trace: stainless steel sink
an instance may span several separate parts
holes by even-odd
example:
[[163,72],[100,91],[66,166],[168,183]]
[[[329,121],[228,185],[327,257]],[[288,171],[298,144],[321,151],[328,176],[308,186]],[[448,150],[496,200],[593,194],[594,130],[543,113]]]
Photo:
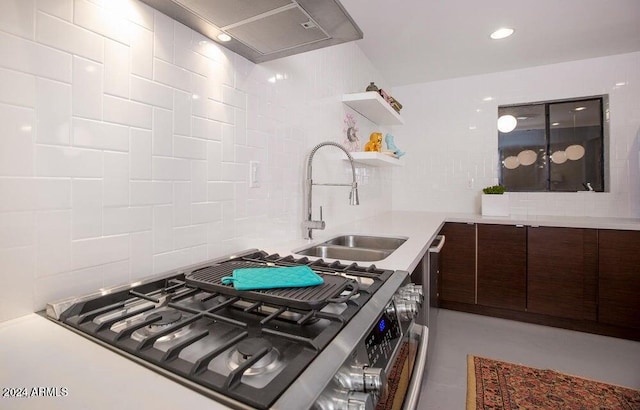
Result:
[[395,251],[395,250],[406,241],[406,238],[370,236],[356,235],[343,235],[331,239],[325,242],[325,244],[345,246],[351,248],[363,248],[388,251],[387,250]]
[[297,254],[316,257],[357,261],[378,261],[384,259],[390,255],[407,240],[404,238],[355,235],[343,235],[331,239],[319,244],[311,246],[295,252]]

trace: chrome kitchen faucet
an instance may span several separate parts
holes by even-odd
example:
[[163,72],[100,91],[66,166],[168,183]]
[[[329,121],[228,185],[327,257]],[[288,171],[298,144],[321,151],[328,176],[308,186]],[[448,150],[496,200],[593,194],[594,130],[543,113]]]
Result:
[[[329,141],[318,143],[310,152],[307,164],[307,174],[305,184],[307,206],[306,217],[302,224],[304,232],[304,239],[312,239],[312,229],[319,229],[323,230],[326,224],[322,218],[322,207],[320,207],[320,220],[312,220],[312,185],[333,186],[351,186],[351,191],[349,197],[349,201],[350,205],[359,205],[358,193],[354,163],[353,158],[349,152],[340,144]],[[325,146],[333,146],[342,150],[347,156],[350,162],[352,170],[352,175],[353,179],[351,184],[345,183],[341,184],[337,183],[313,183],[312,176],[312,163],[314,155],[317,150]]]

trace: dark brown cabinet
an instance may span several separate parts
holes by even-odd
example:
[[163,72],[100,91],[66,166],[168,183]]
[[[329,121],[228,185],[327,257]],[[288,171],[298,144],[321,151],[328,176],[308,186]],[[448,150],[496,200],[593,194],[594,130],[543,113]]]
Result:
[[640,231],[600,230],[598,239],[599,259],[599,305],[598,322],[630,328],[640,329]]
[[597,293],[597,273],[598,231],[593,229],[564,228],[560,227],[528,227],[528,249],[527,308],[530,312],[565,318],[596,321]]
[[446,237],[446,243],[441,254],[440,297],[441,307],[445,308],[630,339],[640,341],[640,231],[606,230],[579,228],[518,226],[497,224],[446,223],[441,231]]
[[524,226],[480,224],[477,227],[478,242],[477,257],[477,305],[522,311],[526,309],[527,263],[527,243],[526,230]]
[[440,281],[440,301],[446,301],[457,302],[471,304],[475,304],[475,260],[476,240],[475,225],[462,223],[446,223],[440,233],[446,236],[446,243],[440,255],[441,280]]

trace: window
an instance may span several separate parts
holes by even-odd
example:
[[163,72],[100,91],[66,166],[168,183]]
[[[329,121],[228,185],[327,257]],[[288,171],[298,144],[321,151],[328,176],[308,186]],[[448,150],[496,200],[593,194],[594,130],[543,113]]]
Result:
[[498,135],[500,182],[508,191],[533,192],[539,191],[562,192],[570,192],[592,190],[601,192],[605,190],[605,166],[604,162],[605,142],[604,112],[607,102],[605,96],[567,100],[498,107]]

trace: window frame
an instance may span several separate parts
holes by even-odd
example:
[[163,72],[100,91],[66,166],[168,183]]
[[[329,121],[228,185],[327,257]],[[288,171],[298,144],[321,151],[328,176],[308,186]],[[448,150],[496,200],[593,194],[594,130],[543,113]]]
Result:
[[585,101],[599,100],[600,104],[599,116],[600,118],[600,134],[598,138],[601,145],[599,162],[600,166],[598,171],[602,180],[602,189],[595,190],[595,192],[609,192],[610,185],[609,180],[609,98],[607,94],[554,100],[541,101],[497,106],[497,116],[499,119],[501,109],[507,109],[517,107],[540,106],[544,106],[544,128],[545,150],[544,155],[550,161],[545,168],[545,189],[535,190],[525,188],[516,190],[505,186],[504,180],[504,174],[505,168],[503,163],[502,154],[503,147],[500,144],[500,131],[498,131],[498,178],[499,184],[506,187],[508,192],[537,193],[560,193],[577,192],[572,190],[556,190],[552,189],[552,180],[551,176],[552,164],[550,160],[552,142],[551,137],[550,107],[555,104],[570,103],[579,103]]

